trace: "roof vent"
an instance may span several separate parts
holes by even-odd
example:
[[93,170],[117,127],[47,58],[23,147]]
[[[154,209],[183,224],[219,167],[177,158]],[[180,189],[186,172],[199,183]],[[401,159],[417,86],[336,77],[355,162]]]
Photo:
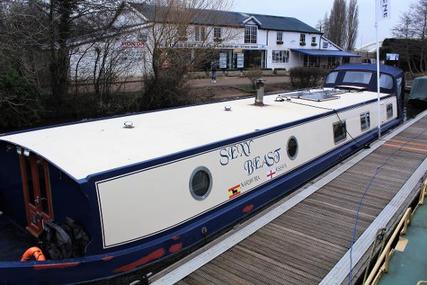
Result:
[[133,129],[135,127],[132,121],[127,121],[123,123],[125,124],[124,125],[123,128],[128,129]]
[[224,110],[228,112],[232,111],[232,107],[228,105],[226,105],[224,109]]

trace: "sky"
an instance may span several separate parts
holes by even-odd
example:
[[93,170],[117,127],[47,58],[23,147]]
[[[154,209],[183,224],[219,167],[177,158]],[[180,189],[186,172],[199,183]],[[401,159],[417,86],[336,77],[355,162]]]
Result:
[[[316,28],[316,26],[320,19],[323,19],[325,14],[330,12],[334,0],[233,0],[233,5],[232,10],[241,12],[262,14],[282,16],[294,17]],[[356,47],[360,47],[367,44],[375,43],[375,15],[374,10],[375,0],[359,0],[359,35],[356,43]],[[379,25],[379,36],[380,40],[392,36],[392,29],[397,24],[402,13],[407,11],[410,5],[417,0],[391,0],[391,17],[389,20],[381,21]]]

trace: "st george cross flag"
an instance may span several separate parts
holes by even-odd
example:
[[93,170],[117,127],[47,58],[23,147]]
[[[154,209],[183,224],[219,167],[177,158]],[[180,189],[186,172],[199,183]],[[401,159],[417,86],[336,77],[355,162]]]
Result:
[[378,20],[389,19],[390,17],[391,0],[375,0],[377,3],[377,18]]

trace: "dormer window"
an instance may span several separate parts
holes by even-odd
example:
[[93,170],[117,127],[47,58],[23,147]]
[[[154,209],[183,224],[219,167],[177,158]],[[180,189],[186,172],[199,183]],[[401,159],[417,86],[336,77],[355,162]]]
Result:
[[305,46],[306,44],[306,34],[300,34],[300,44],[301,46]]
[[277,44],[279,45],[283,44],[283,32],[277,32]]
[[257,36],[258,28],[259,27],[252,25],[245,27],[245,43],[257,44]]

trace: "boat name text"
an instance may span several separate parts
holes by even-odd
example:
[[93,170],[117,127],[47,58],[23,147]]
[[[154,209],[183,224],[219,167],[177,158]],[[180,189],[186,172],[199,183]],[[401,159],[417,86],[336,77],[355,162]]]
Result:
[[244,163],[244,170],[248,173],[246,174],[251,175],[253,174],[255,170],[261,169],[267,166],[267,167],[271,167],[276,164],[277,164],[281,161],[281,157],[280,152],[281,148],[269,152],[263,156],[258,156],[252,159],[248,160]]
[[251,153],[251,144],[253,143],[253,139],[245,142],[239,143],[235,145],[226,147],[220,151],[220,163],[222,166],[226,166],[232,161],[241,157],[249,157]]

